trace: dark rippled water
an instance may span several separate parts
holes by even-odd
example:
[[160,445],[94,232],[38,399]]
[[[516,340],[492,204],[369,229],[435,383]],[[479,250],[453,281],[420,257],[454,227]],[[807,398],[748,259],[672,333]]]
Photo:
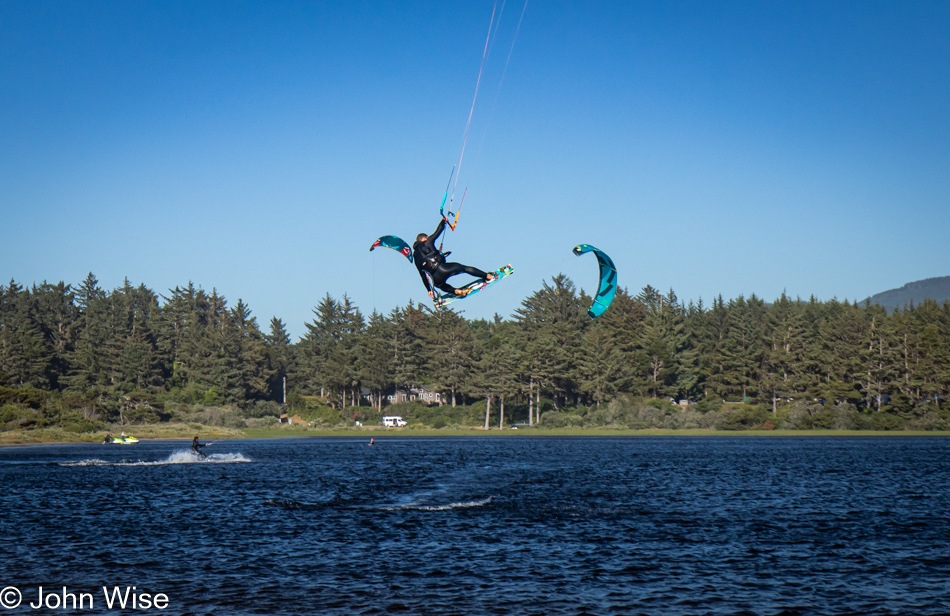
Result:
[[135,446],[59,445],[0,449],[1,586],[18,587],[25,601],[11,613],[30,613],[39,588],[93,593],[96,613],[131,613],[105,607],[101,586],[135,586],[137,592],[167,594],[170,614],[605,614],[950,614],[950,438],[508,438],[379,438],[371,448],[365,439],[316,439],[218,442],[211,460],[196,462],[181,443],[141,443]]

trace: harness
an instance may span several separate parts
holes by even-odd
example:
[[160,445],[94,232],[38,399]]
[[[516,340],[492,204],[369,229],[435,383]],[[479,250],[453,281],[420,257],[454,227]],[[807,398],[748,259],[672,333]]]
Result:
[[452,252],[450,251],[443,253],[441,251],[435,250],[431,253],[425,255],[421,249],[419,254],[422,258],[420,265],[423,270],[431,274],[435,272],[442,263],[445,263],[447,256]]

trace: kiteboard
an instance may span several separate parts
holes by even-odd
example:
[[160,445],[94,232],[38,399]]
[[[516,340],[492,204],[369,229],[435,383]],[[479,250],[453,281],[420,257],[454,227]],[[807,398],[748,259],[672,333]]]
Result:
[[513,267],[509,264],[493,272],[494,278],[492,281],[478,280],[472,282],[460,288],[469,290],[466,295],[439,295],[434,301],[434,305],[440,308],[473,295],[513,273]]

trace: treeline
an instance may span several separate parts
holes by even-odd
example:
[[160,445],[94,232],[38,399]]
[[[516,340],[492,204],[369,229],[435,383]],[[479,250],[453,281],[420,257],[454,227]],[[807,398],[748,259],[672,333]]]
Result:
[[672,291],[664,294],[648,286],[635,296],[620,289],[607,313],[594,321],[585,316],[590,300],[564,276],[557,276],[525,300],[510,318],[468,320],[458,313],[410,303],[387,314],[364,314],[347,299],[322,298],[301,340],[293,344],[281,319],[272,318],[265,333],[242,300],[230,307],[223,296],[187,284],[161,296],[143,285],[126,284],[106,293],[91,273],[81,284],[0,285],[0,403],[35,407],[52,396],[89,419],[114,420],[119,414],[148,408],[160,419],[162,403],[250,406],[283,401],[285,381],[291,405],[305,396],[323,396],[333,408],[364,405],[380,411],[392,393],[422,388],[439,394],[448,406],[484,400],[488,408],[527,407],[527,421],[538,422],[541,409],[594,408],[621,395],[700,402],[745,401],[775,411],[793,401],[833,405],[847,404],[866,413],[882,411],[908,419],[945,411],[950,375],[950,303],[927,302],[888,314],[878,305],[781,297],[769,305],[756,297],[683,304]]

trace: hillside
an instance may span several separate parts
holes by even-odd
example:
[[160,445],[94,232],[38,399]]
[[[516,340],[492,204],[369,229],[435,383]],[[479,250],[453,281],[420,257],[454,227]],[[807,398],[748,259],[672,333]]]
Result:
[[920,303],[925,299],[933,299],[940,303],[950,299],[950,276],[944,276],[907,283],[902,287],[882,292],[868,298],[870,302],[879,304],[891,311],[905,306],[912,302],[916,305]]

